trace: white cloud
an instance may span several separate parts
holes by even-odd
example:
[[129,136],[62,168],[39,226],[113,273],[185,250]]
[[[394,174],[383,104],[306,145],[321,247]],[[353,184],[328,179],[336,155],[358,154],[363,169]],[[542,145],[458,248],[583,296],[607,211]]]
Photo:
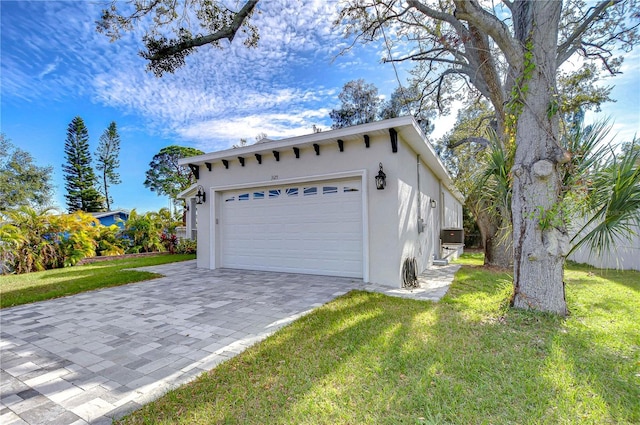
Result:
[[[101,5],[90,2],[55,2],[25,5],[31,16],[37,11],[40,18],[36,23],[25,19],[3,34],[3,40],[23,40],[28,49],[23,53],[18,51],[2,59],[2,72],[10,84],[3,83],[2,92],[33,101],[43,98],[61,100],[69,96],[85,96],[97,103],[116,108],[141,117],[141,124],[153,133],[181,139],[186,143],[211,140],[214,131],[222,132],[216,140],[230,140],[233,144],[241,137],[251,138],[264,131],[271,137],[285,137],[310,130],[313,124],[322,125],[328,121],[328,111],[325,106],[337,103],[336,94],[347,79],[327,84],[323,76],[307,77],[305,73],[328,66],[345,45],[341,32],[333,27],[339,3],[320,0],[270,0],[259,3],[259,13],[254,14],[252,21],[259,29],[261,38],[256,49],[245,48],[240,34],[231,44],[223,42],[223,49],[205,47],[187,58],[186,66],[159,79],[145,70],[146,63],[138,54],[144,29],[139,28],[114,43],[109,43],[106,36],[96,33],[93,23],[99,16]],[[351,52],[333,62],[338,72],[376,74],[377,62],[364,64]],[[241,122],[243,131],[237,136],[237,132]]]
[[[221,132],[219,140],[232,138],[234,143],[241,137],[251,138],[262,131],[272,136],[284,137],[291,133],[290,127],[296,123],[306,126],[310,129],[312,124],[321,124],[329,112],[322,108],[322,116],[315,115],[316,122],[302,122],[300,117],[310,117],[313,109],[336,95],[336,88],[307,86],[297,80],[292,67],[313,66],[315,60],[328,63],[337,50],[341,35],[333,32],[331,24],[337,4],[320,1],[280,0],[261,3],[261,11],[253,18],[260,31],[261,37],[257,48],[249,49],[244,46],[240,37],[222,49],[204,48],[187,58],[186,66],[159,79],[143,70],[144,65],[139,58],[122,60],[117,72],[110,68],[97,72],[93,79],[94,99],[101,103],[139,113],[146,117],[154,127],[163,132],[169,131],[186,140],[199,141],[211,138],[214,131]],[[122,57],[135,57],[135,44],[123,43],[117,53],[109,52],[112,62]],[[238,137],[237,123],[242,123],[243,132]]]
[[277,139],[297,136],[310,133],[314,124],[318,125],[318,120],[328,114],[328,109],[320,109],[306,110],[287,113],[259,113],[233,116],[226,118],[215,118],[195,122],[182,128],[178,128],[174,131],[183,138],[197,141],[198,148],[204,151],[209,151],[227,148],[238,142],[242,138],[252,141],[259,133],[266,133],[270,139]]
[[47,75],[55,71],[58,67],[61,61],[60,57],[56,57],[56,59],[52,62],[47,65],[43,71],[38,74],[38,78],[41,79],[43,78]]
[[[18,25],[3,26],[3,42],[22,42],[25,48],[2,58],[3,92],[34,102],[39,98],[63,99],[73,90],[73,96],[84,95],[96,102],[142,117],[141,123],[154,133],[200,145],[207,150],[229,146],[242,138],[252,139],[259,133],[265,132],[271,137],[287,137],[311,131],[311,126],[327,124],[329,107],[337,105],[336,96],[344,83],[350,79],[375,75],[382,98],[398,84],[391,72],[382,78],[382,71],[392,66],[380,64],[377,59],[388,54],[383,43],[359,46],[335,58],[347,45],[341,31],[333,27],[339,4],[333,1],[315,0],[266,0],[258,3],[259,11],[252,18],[261,36],[257,49],[247,49],[240,36],[231,44],[223,42],[224,49],[203,48],[188,57],[186,66],[176,72],[159,78],[145,71],[145,62],[138,54],[143,27],[112,44],[106,36],[96,33],[93,23],[99,15],[101,5],[90,2],[44,2],[37,5],[41,19],[32,22],[26,19]],[[640,98],[636,96],[634,105],[618,103],[603,109],[612,116],[625,138],[637,131],[640,120]],[[626,58],[622,75],[605,82],[629,93],[639,93],[637,74],[640,69],[640,56],[635,52]],[[304,79],[304,71],[313,70],[319,62],[324,67],[330,64],[343,80],[326,83],[321,77]],[[436,119],[433,139],[451,129],[456,116],[454,109],[450,115]],[[397,50],[411,46],[397,44],[392,49],[394,57],[408,53]],[[372,59],[363,64],[363,51]],[[23,7],[35,10],[36,6],[28,3]],[[399,69],[406,68],[405,64],[398,64]]]

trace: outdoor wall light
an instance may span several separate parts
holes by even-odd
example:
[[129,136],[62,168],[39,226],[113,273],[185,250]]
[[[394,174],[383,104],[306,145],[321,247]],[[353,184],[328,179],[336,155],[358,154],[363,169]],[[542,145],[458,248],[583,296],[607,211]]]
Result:
[[204,188],[200,185],[197,188],[197,192],[195,196],[196,200],[196,204],[203,204],[206,200],[206,196]]
[[386,175],[383,171],[383,167],[382,163],[379,163],[379,171],[377,175],[378,176],[375,176],[376,187],[378,190],[382,190],[385,188],[386,184]]
[[436,206],[437,204],[435,199],[431,199],[430,202],[431,209],[432,208],[436,208]]

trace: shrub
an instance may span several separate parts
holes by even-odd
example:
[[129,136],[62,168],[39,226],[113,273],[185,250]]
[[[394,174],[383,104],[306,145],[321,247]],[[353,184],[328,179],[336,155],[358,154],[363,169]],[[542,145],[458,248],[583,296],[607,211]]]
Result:
[[[116,225],[104,226],[90,214],[78,211],[72,214],[54,215],[55,210],[35,210],[27,205],[13,210],[0,212],[0,273],[25,273],[74,265],[86,257],[120,255],[126,253],[162,252],[166,250],[175,253],[179,244],[174,230],[180,223],[165,209],[140,215],[132,211],[122,230]],[[195,252],[195,246],[185,252]]]
[[96,239],[97,246],[96,251],[98,256],[107,256],[120,255],[124,254],[124,248],[128,243],[128,241],[120,235],[120,228],[114,224],[110,226],[99,226],[99,233]]
[[165,249],[171,253],[172,254],[176,253],[176,248],[178,244],[178,239],[176,235],[165,232],[164,231],[161,235],[161,241]]
[[138,214],[134,208],[131,212],[122,232],[124,240],[128,242],[127,253],[156,252],[164,251],[164,247],[161,241],[162,225],[161,221],[158,219],[157,214],[148,212],[144,214]]
[[176,249],[176,253],[181,254],[195,254],[197,251],[197,244],[196,240],[183,239],[178,242]]
[[99,233],[99,223],[94,217],[87,213],[77,212],[73,214],[53,215],[51,210],[36,210],[26,205],[17,209],[3,212],[0,229],[2,273],[26,273],[72,265],[84,258],[96,255],[96,238]]

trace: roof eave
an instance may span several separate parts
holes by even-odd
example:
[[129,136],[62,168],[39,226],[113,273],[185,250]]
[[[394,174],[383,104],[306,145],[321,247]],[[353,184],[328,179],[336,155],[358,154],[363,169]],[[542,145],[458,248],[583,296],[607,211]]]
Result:
[[[262,154],[289,148],[307,146],[316,143],[330,143],[340,139],[347,139],[392,128],[396,130],[415,152],[421,155],[422,159],[458,200],[464,204],[464,197],[455,187],[449,173],[431,145],[427,140],[416,120],[410,115],[348,127],[288,138],[275,141],[228,149],[196,156],[180,159],[178,164],[183,165],[191,164],[199,165],[225,159],[229,159],[256,154]],[[183,199],[191,188],[179,193],[178,197]]]
[[394,127],[400,127],[416,125],[412,116],[404,116],[396,118],[337,129],[325,131],[273,141],[265,143],[261,143],[235,148],[228,149],[191,157],[185,158],[179,160],[179,165],[196,164],[201,164],[218,160],[259,153],[269,152],[275,150],[290,148],[295,146],[299,147],[313,144],[313,143],[334,141],[338,139],[348,138]]

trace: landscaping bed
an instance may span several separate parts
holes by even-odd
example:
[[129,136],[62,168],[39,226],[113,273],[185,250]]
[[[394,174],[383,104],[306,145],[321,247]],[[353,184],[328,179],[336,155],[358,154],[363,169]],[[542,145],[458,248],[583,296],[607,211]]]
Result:
[[151,252],[147,253],[139,253],[118,255],[108,256],[102,256],[88,257],[81,260],[76,264],[78,265],[90,264],[98,262],[116,260],[134,258],[150,257],[162,255],[166,255],[166,253],[156,252]]

